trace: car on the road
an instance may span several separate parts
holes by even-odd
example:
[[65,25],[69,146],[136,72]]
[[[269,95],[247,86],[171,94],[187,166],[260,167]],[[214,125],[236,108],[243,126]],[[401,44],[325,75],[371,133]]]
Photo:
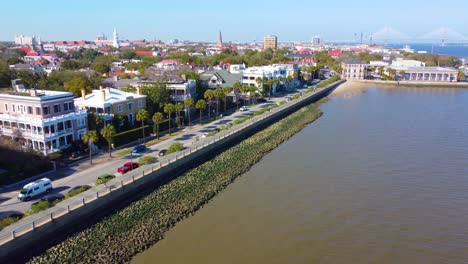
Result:
[[34,205],[39,203],[40,202],[46,202],[51,203],[58,202],[64,199],[65,197],[64,195],[59,193],[54,193],[56,194],[50,194],[45,196],[38,201],[32,204]]
[[246,106],[242,106],[242,108],[241,106],[239,110],[242,112],[245,111],[248,111],[248,107]]
[[138,145],[134,147],[132,151],[132,153],[140,153],[146,150],[146,146],[144,145]]
[[123,174],[127,172],[136,168],[138,168],[139,164],[136,162],[126,162],[122,167],[118,168],[117,172]]
[[36,181],[30,183],[26,185],[21,189],[19,194],[18,194],[17,198],[22,201],[28,201],[35,197],[40,195],[44,193],[48,193],[53,189],[52,186],[51,180],[47,178],[43,178]]
[[267,100],[263,98],[259,98],[255,101],[257,101],[257,103],[266,103],[267,101]]
[[167,151],[166,149],[163,149],[159,151],[158,155],[160,156],[164,156]]
[[102,174],[104,175],[100,175],[96,181],[96,184],[102,184],[107,182],[116,177],[114,176],[116,175],[110,174]]

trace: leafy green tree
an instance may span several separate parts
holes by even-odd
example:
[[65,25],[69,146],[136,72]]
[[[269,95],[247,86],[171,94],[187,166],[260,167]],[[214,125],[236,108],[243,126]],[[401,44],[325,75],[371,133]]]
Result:
[[32,73],[29,71],[21,70],[16,74],[16,78],[21,79],[26,88],[32,88],[36,86],[37,82],[40,78],[39,75]]
[[71,70],[76,70],[80,69],[82,65],[81,64],[79,61],[69,60],[62,62],[60,66],[62,68],[60,69]]
[[231,88],[229,87],[224,87],[222,88],[223,92],[223,96],[224,110],[225,113],[227,110],[227,97],[230,92],[231,92]]
[[181,110],[182,112],[184,108],[184,104],[180,102],[178,102],[175,106],[176,116],[177,116],[176,118],[178,126],[179,129],[181,126]]
[[184,107],[185,105],[186,112],[188,116],[189,124],[190,127],[191,125],[191,119],[190,110],[194,105],[194,100],[191,98],[187,98],[184,102]]
[[241,86],[241,90],[244,95],[244,106],[245,104],[245,97],[247,97],[250,91],[250,86],[245,84]]
[[195,105],[196,109],[198,109],[200,113],[200,124],[202,124],[202,112],[205,108],[206,110],[207,105],[206,101],[202,99],[200,100],[198,100]]
[[461,81],[465,80],[465,72],[461,70],[459,70],[458,76],[458,80]]
[[404,80],[406,73],[404,70],[400,70],[400,72],[399,70],[400,80]]
[[8,64],[6,61],[0,58],[0,88],[8,87],[11,86],[11,78],[12,74]]
[[90,164],[92,164],[92,150],[91,145],[98,141],[98,135],[96,131],[92,130],[88,131],[83,135],[83,142],[86,144],[88,144],[90,159]]
[[110,63],[105,62],[101,61],[96,61],[91,64],[90,68],[97,72],[101,74],[108,73],[110,70]]
[[157,112],[152,116],[152,120],[154,124],[154,134],[155,132],[157,137],[159,140],[159,125],[163,122],[164,118],[163,114],[159,112]]
[[171,101],[171,97],[170,92],[165,82],[160,81],[148,84],[141,86],[140,90],[143,95],[147,95],[147,100],[148,108],[152,113],[157,112],[163,109],[164,105]]
[[86,93],[90,93],[92,90],[92,85],[88,79],[80,77],[78,77],[65,82],[64,85],[65,90],[71,92],[76,96],[81,96],[81,89],[84,88],[86,92]]
[[143,142],[144,144],[145,142],[145,133],[144,122],[149,116],[148,111],[144,109],[140,109],[137,113],[136,115],[136,119],[137,121],[141,121],[142,123],[141,128],[142,126]]
[[85,60],[90,61],[94,61],[97,56],[99,55],[98,51],[97,51],[94,49],[86,49],[82,54],[82,58]]
[[111,148],[113,141],[113,137],[115,136],[116,132],[116,130],[114,126],[110,124],[107,124],[100,132],[103,138],[107,141],[108,145],[109,153],[109,157],[112,157],[111,152]]
[[170,103],[167,103],[164,107],[164,112],[168,114],[169,124],[169,136],[171,133],[171,114],[175,111],[175,107],[174,104]]

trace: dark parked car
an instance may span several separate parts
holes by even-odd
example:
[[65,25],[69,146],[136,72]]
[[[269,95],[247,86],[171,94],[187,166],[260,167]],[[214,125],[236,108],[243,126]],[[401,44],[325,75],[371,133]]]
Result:
[[41,202],[45,201],[51,203],[58,202],[66,197],[62,194],[58,193],[55,194],[50,194],[45,196],[38,201],[34,203],[33,204],[33,205],[38,203]]
[[265,103],[268,101],[266,99],[262,98],[258,98],[256,101],[259,103]]
[[132,153],[140,153],[146,150],[146,146],[142,145],[137,145],[137,147],[136,145],[132,151]]
[[163,149],[159,151],[158,155],[160,156],[164,156],[167,151],[166,149]]
[[114,176],[116,175],[108,174],[104,174],[100,176],[99,176],[97,180],[96,179],[96,184],[102,184],[107,182],[116,177]]

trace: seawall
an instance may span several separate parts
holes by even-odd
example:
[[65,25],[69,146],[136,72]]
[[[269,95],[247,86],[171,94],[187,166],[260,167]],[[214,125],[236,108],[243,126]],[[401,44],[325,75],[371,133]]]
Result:
[[126,203],[137,198],[149,190],[154,190],[160,181],[165,181],[186,170],[199,164],[213,155],[213,154],[229,147],[297,110],[326,96],[342,82],[338,82],[312,94],[306,94],[302,98],[291,101],[284,105],[277,108],[272,112],[265,113],[217,134],[211,137],[196,143],[181,153],[176,153],[165,158],[156,164],[142,167],[136,170],[130,175],[117,179],[109,183],[110,188],[97,187],[61,203],[54,207],[35,215],[24,219],[6,228],[0,232],[0,240],[3,244],[0,251],[0,261],[6,263],[19,259],[24,260],[25,252],[40,252],[55,242],[65,238],[75,232],[77,226],[91,224],[100,216],[113,211],[121,203]]

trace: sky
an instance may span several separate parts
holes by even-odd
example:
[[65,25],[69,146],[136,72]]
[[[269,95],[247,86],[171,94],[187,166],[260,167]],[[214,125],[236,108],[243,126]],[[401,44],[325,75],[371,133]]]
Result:
[[[434,32],[428,35],[434,38],[446,31],[447,38],[462,38],[456,32],[468,37],[468,0],[396,0],[388,1],[356,0],[352,1],[344,0],[238,0],[234,1],[216,0],[172,0],[139,0],[135,1],[123,0],[85,0],[75,1],[45,0],[39,1],[24,0],[2,2],[0,41],[13,41],[16,34],[41,36],[42,40],[94,40],[97,34],[105,33],[110,38],[115,27],[122,39],[141,39],[166,41],[176,38],[182,40],[216,42],[220,30],[224,41],[243,42],[263,41],[263,37],[270,34],[278,36],[278,41],[308,41],[315,35],[320,35],[327,41],[350,41],[358,39],[362,32],[366,40],[372,33],[375,38],[411,38]],[[440,30],[441,26],[448,30]]]

